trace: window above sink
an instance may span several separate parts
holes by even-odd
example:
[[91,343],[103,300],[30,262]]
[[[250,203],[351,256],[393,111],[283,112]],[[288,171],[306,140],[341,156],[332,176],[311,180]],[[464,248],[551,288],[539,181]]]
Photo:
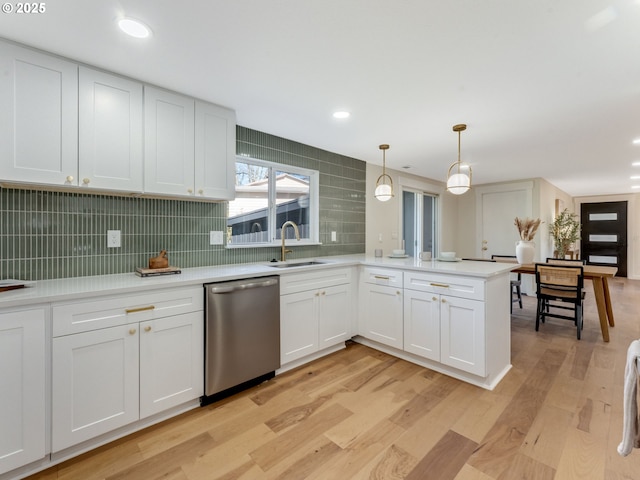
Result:
[[[287,221],[294,221],[299,229],[301,240],[291,245],[319,244],[319,172],[315,170],[299,168],[246,157],[236,157],[236,198],[229,202],[227,225],[227,246],[231,248],[270,246],[280,245],[282,235],[281,226]],[[294,232],[290,228],[285,233],[287,239],[293,239]]]

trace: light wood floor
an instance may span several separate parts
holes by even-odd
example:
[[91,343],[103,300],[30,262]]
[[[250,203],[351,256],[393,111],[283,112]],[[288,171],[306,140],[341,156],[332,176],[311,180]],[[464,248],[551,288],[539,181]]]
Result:
[[623,459],[615,450],[621,439],[623,379],[626,350],[631,341],[640,337],[640,282],[616,278],[610,283],[616,321],[609,344],[602,341],[592,291],[587,292],[584,335],[578,342],[571,322],[549,320],[537,334],[534,329],[535,300],[525,297],[525,310],[514,309],[512,320],[512,370],[493,392],[480,389],[354,343],[347,349],[303,367],[225,401],[190,412],[35,475],[33,479],[221,479],[455,479],[459,480],[520,479],[640,479],[640,450]]

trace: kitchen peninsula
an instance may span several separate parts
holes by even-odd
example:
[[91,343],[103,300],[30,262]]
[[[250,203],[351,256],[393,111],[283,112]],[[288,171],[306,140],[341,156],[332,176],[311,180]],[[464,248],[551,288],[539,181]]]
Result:
[[[35,472],[195,407],[202,392],[203,283],[279,274],[288,291],[281,287],[281,344],[289,346],[286,352],[298,352],[297,342],[306,348],[310,337],[316,345],[299,355],[283,356],[281,372],[343,348],[346,337],[420,365],[491,390],[510,369],[509,272],[514,265],[472,261],[448,262],[384,258],[356,255],[290,260],[283,268],[283,263],[265,263],[188,268],[179,275],[142,278],[133,273],[39,281],[32,287],[5,292],[0,297],[0,342],[5,332],[21,332],[20,348],[1,348],[0,361],[15,366],[8,380],[18,388],[6,393],[8,408],[1,413],[3,423],[17,430],[11,438],[22,439],[14,455],[0,461],[0,480]],[[113,389],[123,391],[112,398],[126,398],[127,404],[117,416],[110,414],[116,406],[109,404],[109,395],[91,395],[99,385],[91,384],[91,370],[122,363],[123,380],[102,373],[100,378],[109,378]],[[72,352],[82,346],[85,368],[76,371]],[[292,315],[287,309],[294,299],[303,299]],[[109,352],[109,362],[99,362],[98,351]],[[83,393],[80,399],[70,385],[76,385]],[[309,323],[302,325],[288,322],[299,319]],[[28,409],[22,408],[28,398]]]

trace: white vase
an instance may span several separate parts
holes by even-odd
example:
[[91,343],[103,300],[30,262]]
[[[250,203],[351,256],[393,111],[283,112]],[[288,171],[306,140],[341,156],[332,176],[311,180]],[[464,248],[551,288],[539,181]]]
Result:
[[516,243],[516,258],[519,264],[529,264],[533,263],[535,255],[535,243],[532,241],[527,241],[521,240]]

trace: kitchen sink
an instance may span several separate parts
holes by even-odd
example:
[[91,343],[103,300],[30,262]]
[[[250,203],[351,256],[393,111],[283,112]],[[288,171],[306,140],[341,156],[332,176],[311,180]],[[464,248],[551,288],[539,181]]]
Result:
[[268,266],[276,268],[287,268],[307,266],[317,265],[321,265],[326,264],[325,262],[311,261],[303,261],[305,262],[279,263],[273,263],[268,265]]

